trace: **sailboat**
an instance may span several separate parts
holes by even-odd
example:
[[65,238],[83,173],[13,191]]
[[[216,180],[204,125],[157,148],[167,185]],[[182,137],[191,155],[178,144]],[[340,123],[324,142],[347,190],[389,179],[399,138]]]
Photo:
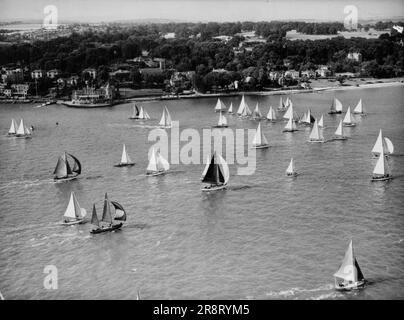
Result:
[[[61,180],[65,181],[74,179],[79,175],[81,174],[81,164],[77,158],[72,155],[65,152],[64,153],[63,155],[59,157],[57,164],[54,171],[54,180]],[[67,156],[71,157],[73,161],[73,169],[69,163]]]
[[324,128],[324,123],[323,116],[322,114],[318,123],[318,125],[320,128]]
[[315,118],[311,115],[311,111],[312,110],[308,109],[307,113],[306,113],[304,118],[302,119],[302,123],[306,125],[310,125],[315,122]]
[[261,123],[259,123],[254,138],[252,142],[252,148],[258,149],[262,149],[270,147],[267,140],[261,129]]
[[318,123],[316,118],[312,130],[309,137],[309,142],[318,142],[322,143],[324,142],[324,138],[321,131],[318,127]]
[[348,127],[352,127],[357,125],[356,124],[351,113],[351,109],[350,106],[349,106],[346,113],[344,118],[343,121],[343,125]]
[[[105,194],[102,219],[99,221],[96,211],[95,203],[93,205],[93,209],[92,214],[91,223],[98,228],[91,230],[90,233],[94,234],[112,231],[122,228],[123,222],[121,222],[114,224],[113,221],[126,221],[127,216],[125,211],[121,204],[115,201],[109,201],[108,197],[106,192]],[[101,223],[104,222],[104,224]]]
[[382,130],[380,129],[378,137],[372,150],[373,151],[371,151],[374,157],[378,157],[383,150],[384,155],[387,156],[393,153],[394,151],[394,146],[389,138],[385,137],[383,138]]
[[333,140],[345,140],[348,138],[345,136],[344,135],[342,121],[341,119],[339,123],[339,124],[334,134]]
[[287,106],[285,106],[285,102],[284,104],[283,100],[281,96],[280,99],[279,105],[277,109],[279,111],[285,111],[287,110]]
[[298,130],[296,126],[296,124],[292,117],[290,117],[283,131],[284,132],[293,132]]
[[243,94],[238,110],[237,109],[237,113],[240,117],[245,107],[245,98]]
[[152,151],[148,166],[147,168],[146,175],[151,176],[155,176],[164,174],[169,170],[170,166],[168,162],[160,153],[159,151],[155,152],[154,148],[153,147]]
[[226,106],[224,104],[221,100],[219,97],[215,106],[215,112],[219,112],[224,111],[226,110]]
[[375,167],[373,171],[372,181],[383,181],[392,179],[393,177],[390,172],[390,169],[386,157],[385,159],[383,148],[378,159]]
[[284,115],[283,116],[284,119],[290,119],[295,117],[295,115],[293,109],[293,105],[294,104],[290,103],[288,108]]
[[362,288],[366,283],[366,281],[361,270],[354,254],[353,245],[352,240],[351,240],[348,247],[341,265],[337,272],[334,274],[335,284],[335,289],[344,291],[348,290],[354,290]]
[[263,116],[259,108],[258,101],[256,105],[256,106],[252,114],[252,118],[255,120],[260,120],[264,117]]
[[126,149],[126,145],[124,143],[123,145],[123,149],[121,159],[121,161],[117,164],[113,166],[117,167],[132,166],[136,164],[133,162],[132,161],[128,154]]
[[133,112],[131,116],[130,115],[129,119],[139,119],[139,114],[140,112],[138,106],[135,104],[133,107]]
[[159,123],[160,127],[165,128],[171,128],[171,117],[168,110],[166,106],[165,106],[163,110],[163,113],[161,119]]
[[31,137],[31,133],[28,128],[24,125],[23,119],[21,119],[21,120],[15,135],[18,138],[29,138]]
[[267,120],[272,121],[270,122],[275,122],[277,119],[275,111],[271,105],[268,112],[266,119],[267,117]]
[[353,112],[354,114],[358,114],[362,115],[366,114],[364,112],[364,109],[362,103],[362,99],[360,99]]
[[220,112],[219,117],[218,124],[215,126],[213,127],[220,128],[227,128],[228,126],[226,117],[224,116],[222,112]]
[[231,101],[229,109],[227,111],[228,114],[233,114],[233,105]]
[[335,97],[331,106],[329,114],[341,114],[342,112],[343,107],[341,102],[336,98]]
[[292,157],[289,165],[287,169],[286,170],[286,175],[292,177],[294,177],[298,175],[298,174],[295,169],[294,162],[293,158]]
[[80,207],[79,203],[76,197],[74,192],[71,192],[70,199],[66,210],[64,214],[64,219],[62,223],[62,225],[69,225],[80,224],[85,222],[84,217],[85,217],[87,213],[85,209]]
[[149,120],[150,118],[150,117],[145,109],[141,106],[140,109],[137,119],[140,120]]
[[14,119],[12,119],[10,128],[7,135],[10,136],[15,136],[17,131],[16,129],[17,125]]
[[204,176],[202,180],[203,183],[208,183],[209,185],[202,188],[201,190],[205,192],[208,191],[213,191],[225,189],[229,180],[229,169],[227,164],[225,160],[219,155],[215,152],[211,159],[209,163],[209,167],[208,167]]
[[240,117],[247,117],[251,115],[252,114],[250,109],[249,108],[248,104],[245,102],[245,98],[243,94],[237,113]]

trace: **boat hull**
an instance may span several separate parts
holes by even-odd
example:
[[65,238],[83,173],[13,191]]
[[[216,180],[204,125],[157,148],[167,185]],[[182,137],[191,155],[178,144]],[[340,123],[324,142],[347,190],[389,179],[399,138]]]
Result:
[[106,107],[110,107],[114,105],[115,104],[110,102],[102,103],[80,103],[73,103],[69,101],[64,101],[62,102],[58,102],[61,104],[69,107],[78,108],[97,108]]
[[308,142],[313,143],[323,143],[326,141],[324,140],[308,140]]
[[372,177],[371,181],[373,182],[376,181],[387,181],[393,179],[393,176],[389,175],[390,176],[376,177]]
[[342,114],[342,111],[331,111],[327,113],[330,114],[332,115],[333,114]]
[[347,137],[334,137],[333,140],[347,140]]
[[221,125],[218,125],[214,126],[211,127],[215,128],[228,128],[228,125],[224,125],[220,126]]
[[343,123],[343,126],[346,127],[354,127],[357,125],[353,123],[346,124],[348,123]]
[[252,146],[252,149],[266,149],[270,147],[269,145],[262,145],[258,146]]
[[114,167],[130,167],[135,165],[135,163],[125,163],[127,164],[123,163],[119,163],[119,164],[114,165]]
[[286,173],[286,176],[289,177],[297,177],[299,174],[296,172],[292,173]]
[[97,234],[107,232],[109,232],[120,229],[121,228],[123,224],[122,223],[118,223],[120,224],[113,225],[109,227],[100,228],[96,229],[90,231],[91,234]]
[[74,176],[63,178],[54,178],[54,182],[62,182],[69,181],[77,179],[78,175],[74,175]]
[[202,192],[209,192],[214,191],[223,190],[227,188],[227,185],[223,184],[224,185],[210,186],[206,186],[201,189]]
[[154,172],[146,173],[146,176],[158,176],[163,175],[167,173],[167,171],[161,171],[157,172]]
[[297,129],[293,130],[284,129],[282,132],[292,132],[299,131]]
[[335,288],[336,290],[341,291],[345,291],[358,290],[364,288],[366,282],[364,279],[363,281],[359,281],[351,284],[341,285],[336,285]]
[[84,219],[79,220],[67,222],[62,222],[61,225],[68,226],[72,225],[81,224],[85,223]]

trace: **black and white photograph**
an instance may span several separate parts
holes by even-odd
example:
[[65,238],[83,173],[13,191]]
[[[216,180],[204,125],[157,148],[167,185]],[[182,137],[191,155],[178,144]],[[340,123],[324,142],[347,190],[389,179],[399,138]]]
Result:
[[[196,315],[230,319],[252,315],[254,300],[403,300],[404,292],[404,1],[398,0],[0,0],[0,300],[68,300],[159,300],[147,313],[152,319],[188,319]],[[163,301],[205,301],[197,306],[171,307]]]

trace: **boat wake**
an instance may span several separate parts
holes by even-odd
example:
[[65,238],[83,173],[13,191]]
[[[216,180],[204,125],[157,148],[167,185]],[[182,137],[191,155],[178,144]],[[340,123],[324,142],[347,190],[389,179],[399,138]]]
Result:
[[234,191],[238,191],[252,188],[254,186],[248,185],[243,185],[241,186],[235,186],[227,187],[227,190]]
[[142,229],[147,229],[151,228],[151,225],[144,223],[136,223],[132,224],[128,224],[123,226],[122,228],[128,229],[126,228],[133,229],[139,229],[144,230]]
[[0,190],[15,187],[21,187],[25,188],[47,184],[53,184],[55,180],[51,179],[41,180],[37,179],[39,180],[18,180],[12,181],[3,185],[0,184]]
[[86,180],[93,180],[98,179],[104,177],[101,175],[97,175],[93,176],[85,177]]
[[308,299],[312,299],[317,300],[335,298],[341,296],[338,292],[334,291],[334,285],[332,284],[327,284],[314,289],[299,288],[297,287],[285,290],[277,291],[271,291],[266,293],[267,298],[268,297],[275,298],[285,298],[289,299],[293,297],[298,298],[300,294],[308,293],[312,293],[324,291],[328,291],[332,290],[333,292],[322,293],[321,295],[308,297]]

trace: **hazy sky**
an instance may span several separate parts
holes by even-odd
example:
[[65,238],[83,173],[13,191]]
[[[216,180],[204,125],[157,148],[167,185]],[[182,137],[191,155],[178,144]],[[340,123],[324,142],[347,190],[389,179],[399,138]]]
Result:
[[345,5],[354,5],[358,8],[359,20],[368,19],[384,19],[392,17],[404,16],[404,0],[260,0],[0,0],[0,20],[21,20],[30,19],[41,20],[44,16],[43,10],[46,5],[53,4],[58,8],[59,21],[68,20],[76,20],[86,22],[91,22],[136,19],[168,19],[192,21],[244,21],[248,20],[257,21],[283,19],[281,20],[306,19],[343,21]]

